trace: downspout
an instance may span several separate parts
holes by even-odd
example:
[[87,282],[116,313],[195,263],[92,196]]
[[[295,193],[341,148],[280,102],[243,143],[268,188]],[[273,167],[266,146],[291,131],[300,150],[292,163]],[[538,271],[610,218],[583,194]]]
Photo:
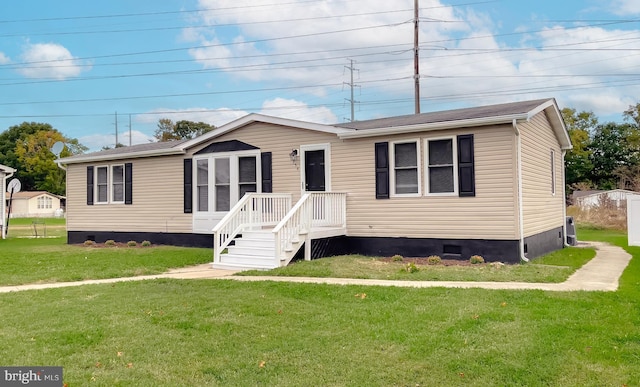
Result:
[[562,190],[563,198],[562,196],[563,203],[562,201],[563,215],[563,246],[566,247],[571,247],[567,242],[567,229],[566,225],[567,221],[566,206],[566,185],[565,166],[565,162],[566,150],[562,150],[561,154],[562,156]]
[[521,141],[520,132],[517,125],[517,120],[513,119],[512,123],[516,137],[517,141],[516,157],[517,159],[517,172],[518,194],[518,218],[519,230],[520,234],[519,237],[519,241],[520,259],[525,262],[529,262],[529,259],[525,256],[524,251],[524,226],[522,184],[522,171],[521,148]]

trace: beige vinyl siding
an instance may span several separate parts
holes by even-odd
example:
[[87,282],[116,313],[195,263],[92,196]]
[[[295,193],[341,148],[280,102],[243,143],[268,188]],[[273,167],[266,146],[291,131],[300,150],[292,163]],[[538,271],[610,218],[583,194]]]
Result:
[[[333,165],[334,175],[334,191],[348,191],[347,227],[349,236],[481,239],[514,240],[516,236],[515,168],[513,163],[514,147],[514,132],[509,126],[413,134],[383,138],[372,138],[347,141],[342,147],[335,147]],[[424,139],[454,136],[464,134],[474,134],[476,197],[443,196],[425,196]],[[382,141],[392,142],[407,139],[420,139],[421,189],[423,195],[418,197],[375,199],[374,143]]]
[[[564,222],[563,215],[564,202],[562,180],[562,171],[563,165],[562,154],[557,139],[543,111],[532,118],[530,122],[519,124],[522,144],[523,211],[524,233],[525,237],[541,233],[562,226]],[[551,190],[551,150],[554,150],[555,168],[555,196]]]
[[[167,156],[163,157],[140,158],[129,160],[118,160],[111,163],[101,162],[86,164],[72,164],[67,167],[67,231],[89,231],[147,232],[190,233],[192,229],[191,214],[183,214],[183,156]],[[87,177],[87,166],[91,165],[96,166],[127,163],[132,162],[132,182],[133,192],[131,205],[119,204],[95,204],[90,206],[86,205]]]
[[[517,228],[515,182],[515,138],[511,125],[372,138],[341,140],[332,134],[295,129],[268,124],[256,123],[234,131],[216,139],[215,141],[239,140],[273,153],[273,192],[292,193],[295,202],[301,194],[300,166],[294,166],[289,158],[289,153],[303,145],[331,143],[331,160],[332,192],[348,192],[347,211],[347,230],[349,236],[482,239],[512,240],[517,238]],[[455,196],[426,196],[405,198],[375,199],[374,143],[384,141],[389,142],[411,139],[420,140],[421,190],[424,194],[424,138],[438,138],[474,133],[476,188],[476,197],[462,198]]]

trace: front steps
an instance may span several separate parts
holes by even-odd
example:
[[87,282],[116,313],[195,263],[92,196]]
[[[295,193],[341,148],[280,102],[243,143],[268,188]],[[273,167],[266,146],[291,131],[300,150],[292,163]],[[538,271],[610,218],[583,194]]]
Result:
[[280,262],[275,259],[275,236],[271,230],[256,230],[252,231],[244,231],[241,238],[235,238],[235,245],[227,247],[227,252],[220,255],[220,262],[213,262],[212,267],[216,269],[243,270],[249,270],[253,269],[262,270],[266,270],[281,267]]

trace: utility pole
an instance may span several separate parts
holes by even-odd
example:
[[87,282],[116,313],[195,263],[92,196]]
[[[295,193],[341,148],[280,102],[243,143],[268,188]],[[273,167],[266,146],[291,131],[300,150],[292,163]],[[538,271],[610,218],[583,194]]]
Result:
[[129,114],[129,146],[133,145],[132,144],[132,131],[131,118],[131,114]]
[[354,96],[354,89],[357,85],[354,84],[353,72],[358,69],[354,69],[354,60],[350,58],[350,66],[345,66],[349,71],[350,69],[350,83],[348,84],[350,87],[350,99],[346,100],[350,102],[351,112],[351,116],[350,121],[353,122],[355,121],[354,108],[354,104],[358,102],[359,101],[355,101]]
[[414,0],[414,71],[415,93],[415,114],[420,114],[420,84],[419,61],[419,0]]
[[118,123],[117,110],[115,113],[115,144],[114,148],[117,148],[118,146]]

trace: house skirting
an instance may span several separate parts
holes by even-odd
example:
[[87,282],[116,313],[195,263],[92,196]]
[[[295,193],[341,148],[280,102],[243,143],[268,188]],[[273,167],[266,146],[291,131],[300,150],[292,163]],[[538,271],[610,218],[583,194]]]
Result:
[[524,238],[525,253],[527,258],[532,259],[549,253],[564,247],[564,232],[563,227],[560,227],[528,237]]
[[[466,260],[473,255],[480,255],[488,262],[496,261],[508,263],[520,263],[519,240],[513,240],[413,238],[397,237],[360,237],[338,236],[313,240],[311,247],[312,258],[316,258],[348,254],[357,254],[369,256],[392,256],[397,254],[407,257],[423,257],[435,255],[448,259],[461,259]],[[89,239],[101,244],[108,240],[119,242],[135,241],[140,242],[147,240],[154,244],[212,248],[214,236],[206,234],[132,232],[77,231],[68,231],[68,244],[80,244]],[[527,259],[531,259],[559,249],[563,248],[563,229],[561,227],[524,238]],[[295,258],[303,258],[305,249],[301,248]]]
[[97,243],[103,243],[109,240],[113,240],[117,242],[123,242],[134,241],[138,242],[147,241],[159,245],[169,245],[189,247],[194,247],[213,248],[213,235],[203,234],[179,233],[132,232],[116,232],[94,231],[67,231],[68,244],[81,244],[88,240],[91,240]]

